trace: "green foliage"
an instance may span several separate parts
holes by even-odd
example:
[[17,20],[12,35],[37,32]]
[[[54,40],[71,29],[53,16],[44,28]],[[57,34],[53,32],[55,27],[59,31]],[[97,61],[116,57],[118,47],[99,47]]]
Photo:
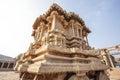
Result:
[[20,53],[16,58],[15,56],[15,60],[18,61],[22,55],[22,53]]

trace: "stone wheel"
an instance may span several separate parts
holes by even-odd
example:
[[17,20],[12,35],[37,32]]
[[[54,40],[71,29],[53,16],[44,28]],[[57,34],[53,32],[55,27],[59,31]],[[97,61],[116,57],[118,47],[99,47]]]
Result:
[[79,77],[75,75],[71,76],[68,80],[89,80],[87,76],[83,76]]
[[97,75],[95,80],[110,80],[108,76],[103,72],[99,72]]

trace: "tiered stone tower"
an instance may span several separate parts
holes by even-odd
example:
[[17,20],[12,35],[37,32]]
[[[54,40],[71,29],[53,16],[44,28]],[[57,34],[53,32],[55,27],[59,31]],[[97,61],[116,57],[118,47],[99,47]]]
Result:
[[105,80],[108,80],[106,75],[103,75],[104,74],[103,71],[109,68],[101,62],[99,58],[100,53],[99,52],[98,50],[94,50],[89,46],[87,37],[90,32],[91,32],[89,28],[87,27],[86,26],[83,20],[76,14],[72,12],[68,13],[56,4],[53,4],[47,12],[41,16],[38,17],[35,22],[33,26],[33,32],[32,36],[33,36],[35,41],[32,43],[31,44],[28,51],[24,54],[23,54],[21,58],[16,65],[15,69],[21,72],[20,79],[23,80],[104,80],[102,79],[100,79],[99,74],[102,73],[102,75],[106,78],[103,79]]

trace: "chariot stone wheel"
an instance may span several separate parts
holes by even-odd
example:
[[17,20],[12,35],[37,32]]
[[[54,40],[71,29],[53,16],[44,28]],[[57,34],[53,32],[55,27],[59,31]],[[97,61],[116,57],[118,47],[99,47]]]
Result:
[[97,75],[97,80],[110,80],[107,75],[103,72],[100,72],[98,76]]
[[79,76],[74,75],[72,76],[67,80],[91,80],[89,79],[88,78],[87,76],[83,76],[79,77]]

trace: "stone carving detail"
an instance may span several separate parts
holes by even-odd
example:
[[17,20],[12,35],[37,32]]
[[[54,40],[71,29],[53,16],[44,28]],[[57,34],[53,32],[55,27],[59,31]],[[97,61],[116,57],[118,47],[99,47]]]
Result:
[[[30,46],[28,50],[25,54],[23,54],[21,58],[17,63],[15,67],[15,69],[21,73],[21,80],[28,80],[30,77],[30,80],[109,80],[108,76],[104,73],[105,70],[109,69],[109,62],[107,61],[106,52],[103,50],[98,50],[91,48],[88,42],[87,35],[91,32],[89,28],[85,25],[84,21],[76,14],[72,12],[68,13],[59,6],[57,4],[53,4],[47,12],[41,16],[38,17],[33,25],[33,32],[32,36],[34,37],[34,41]],[[97,76],[96,73],[100,73]],[[100,77],[102,76],[103,78]]]

